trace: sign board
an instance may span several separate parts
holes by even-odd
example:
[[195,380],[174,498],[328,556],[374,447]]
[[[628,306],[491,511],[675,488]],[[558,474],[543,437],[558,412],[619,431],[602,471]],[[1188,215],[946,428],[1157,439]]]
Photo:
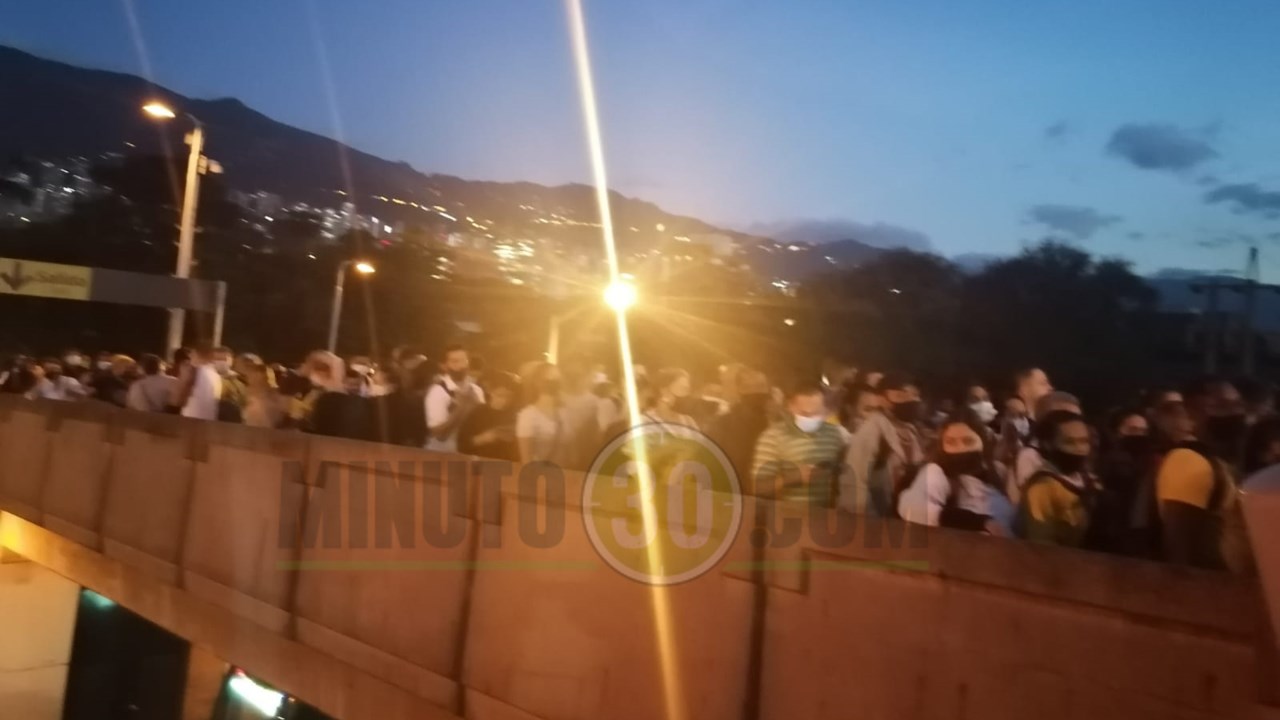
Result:
[[0,259],[0,294],[10,294],[78,300],[90,300],[93,271],[89,267],[7,259]]
[[201,280],[80,266],[49,263],[10,258],[0,258],[0,294],[174,308],[217,313],[225,296],[225,282]]

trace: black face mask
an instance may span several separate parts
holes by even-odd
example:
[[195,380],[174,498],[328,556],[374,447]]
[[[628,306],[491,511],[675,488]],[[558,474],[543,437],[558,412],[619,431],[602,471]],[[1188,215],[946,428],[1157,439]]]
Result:
[[1225,456],[1231,457],[1237,454],[1246,433],[1247,428],[1246,417],[1242,414],[1221,416],[1211,416],[1205,419],[1206,440],[1215,450]]
[[981,450],[961,453],[940,453],[937,463],[948,477],[955,477],[960,475],[981,476],[984,466],[984,458]]
[[1077,455],[1064,452],[1055,448],[1047,451],[1044,454],[1045,458],[1058,470],[1065,474],[1074,474],[1084,470],[1087,460],[1087,456],[1083,455]]
[[918,421],[921,413],[922,405],[922,401],[915,400],[892,405],[892,413],[895,418],[901,422],[909,423]]
[[466,379],[468,375],[468,371],[464,369],[462,370],[451,370],[447,372],[449,376],[455,383],[459,383]]
[[1124,436],[1119,438],[1117,444],[1121,451],[1135,458],[1141,458],[1150,454],[1153,446],[1153,439],[1147,435],[1138,435],[1136,436]]

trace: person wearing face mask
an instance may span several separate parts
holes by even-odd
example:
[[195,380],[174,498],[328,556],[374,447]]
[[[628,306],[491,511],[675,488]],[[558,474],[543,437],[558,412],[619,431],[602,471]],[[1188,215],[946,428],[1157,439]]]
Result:
[[427,391],[424,400],[425,417],[428,433],[426,449],[443,452],[457,452],[457,429],[468,414],[486,400],[483,390],[471,380],[469,372],[470,365],[468,351],[462,345],[454,345],[446,348],[440,366],[441,373]]
[[769,394],[770,386],[764,373],[751,368],[739,368],[735,378],[737,386],[731,394],[737,399],[732,402],[727,413],[716,419],[708,431],[710,437],[725,454],[740,481],[746,482],[752,469],[753,454],[759,437],[771,423],[771,399]]
[[1211,569],[1242,568],[1249,564],[1236,496],[1235,463],[1241,457],[1246,428],[1244,407],[1240,394],[1232,384],[1222,379],[1209,377],[1195,380],[1182,392],[1191,429],[1188,437],[1172,448],[1161,463],[1156,480],[1156,501],[1161,525],[1162,553],[1165,560],[1173,563]]
[[835,477],[845,442],[845,434],[839,426],[828,422],[824,390],[819,385],[801,385],[787,395],[787,416],[769,426],[760,436],[756,444],[750,478],[744,489],[751,494],[775,495],[781,499],[821,504],[827,506],[831,504]]
[[1153,481],[1159,457],[1147,417],[1142,408],[1125,408],[1112,413],[1106,428],[1098,468],[1101,490],[1088,544],[1090,549],[1136,556],[1146,556],[1142,517],[1146,515],[1144,497]]
[[839,506],[846,512],[892,518],[897,512],[895,499],[913,479],[926,457],[927,449],[919,427],[922,404],[919,390],[915,383],[902,376],[887,373],[876,387],[885,411],[868,415],[851,439],[845,457],[846,471],[840,474]]
[[1082,415],[1059,409],[1037,417],[1036,436],[1044,463],[1028,480],[1023,489],[1015,529],[1019,535],[1031,541],[1070,547],[1084,547],[1097,502],[1098,482],[1088,470],[1087,465],[1091,449],[1091,433]]
[[[1035,428],[1039,421],[1035,420],[1031,425],[1033,432],[1031,439],[1019,448],[1015,457],[1010,475],[1012,481],[1007,483],[1007,491],[1012,501],[1016,504],[1020,500],[1022,489],[1030,478],[1044,466],[1044,457],[1039,445],[1040,437]],[[1059,391],[1052,391],[1040,397],[1033,409],[1034,418],[1042,418],[1054,412],[1070,412],[1078,415],[1082,413],[1081,404],[1078,398],[1070,393]]]
[[121,407],[125,407],[129,386],[136,378],[136,362],[127,355],[114,355],[109,370],[105,373],[97,374],[93,380],[92,391],[94,399],[112,404]]
[[998,411],[992,402],[989,394],[985,387],[976,384],[970,386],[966,393],[966,405],[976,419],[985,427],[989,428],[998,415]]
[[979,416],[966,409],[944,421],[940,427],[939,442],[933,461],[924,465],[910,486],[899,497],[897,503],[899,517],[909,522],[986,533],[1011,538],[1015,509],[1003,492],[1001,483],[989,456],[988,429]]
[[560,372],[557,367],[549,363],[544,363],[531,370],[527,380],[527,403],[515,417],[515,435],[521,463],[546,462],[563,464],[572,447],[566,431],[569,418],[562,401]]

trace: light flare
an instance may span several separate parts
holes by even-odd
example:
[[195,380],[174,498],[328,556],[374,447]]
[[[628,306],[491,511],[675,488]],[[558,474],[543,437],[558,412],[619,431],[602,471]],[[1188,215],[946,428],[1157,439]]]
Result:
[[[609,274],[609,287],[615,287],[624,281],[619,269],[613,222],[608,193],[607,176],[583,10],[581,0],[565,0],[593,176],[593,180]],[[673,614],[667,588],[660,585],[650,585],[651,603],[658,645],[658,660],[667,720],[683,720],[686,714],[674,640]],[[633,429],[643,423],[640,408],[626,315],[627,307],[621,303],[614,307],[630,424]],[[646,537],[656,537],[658,521],[653,492],[654,482],[643,443],[633,434],[632,450],[639,472],[641,514]],[[651,542],[646,550],[650,573],[661,573],[664,566],[660,542]]]

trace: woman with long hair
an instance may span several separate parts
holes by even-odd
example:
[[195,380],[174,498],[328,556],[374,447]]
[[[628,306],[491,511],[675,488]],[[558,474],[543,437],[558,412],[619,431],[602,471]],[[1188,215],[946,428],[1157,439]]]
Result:
[[919,470],[913,482],[897,497],[898,516],[907,521],[925,525],[946,527],[1011,537],[1015,510],[1004,493],[992,459],[994,449],[980,419],[966,407],[943,421],[940,427],[937,447],[931,461]]
[[649,395],[644,401],[644,416],[647,421],[667,425],[677,425],[697,429],[697,422],[688,415],[680,412],[677,408],[682,399],[689,397],[692,389],[690,375],[685,369],[669,368],[659,371],[651,386]]

